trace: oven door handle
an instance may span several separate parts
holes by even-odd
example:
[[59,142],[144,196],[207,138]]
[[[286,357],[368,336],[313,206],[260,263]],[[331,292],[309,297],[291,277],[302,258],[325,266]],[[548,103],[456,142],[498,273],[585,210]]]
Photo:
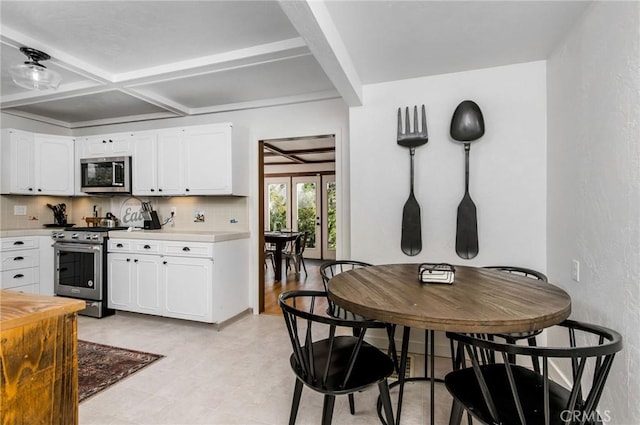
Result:
[[96,244],[91,244],[69,243],[62,243],[58,242],[53,245],[53,247],[59,250],[64,250],[78,252],[87,252],[102,251],[102,245]]

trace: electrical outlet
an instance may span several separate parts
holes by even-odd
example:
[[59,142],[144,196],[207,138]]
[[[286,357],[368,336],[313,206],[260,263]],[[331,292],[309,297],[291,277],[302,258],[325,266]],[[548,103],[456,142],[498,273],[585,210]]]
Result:
[[170,210],[170,214],[175,218],[177,214],[177,208],[175,207],[171,207]]
[[15,205],[14,208],[14,215],[19,216],[19,215],[22,216],[27,214],[27,206],[25,205]]
[[581,281],[580,280],[580,263],[579,261],[574,259],[573,261],[572,259],[572,279],[577,282]]

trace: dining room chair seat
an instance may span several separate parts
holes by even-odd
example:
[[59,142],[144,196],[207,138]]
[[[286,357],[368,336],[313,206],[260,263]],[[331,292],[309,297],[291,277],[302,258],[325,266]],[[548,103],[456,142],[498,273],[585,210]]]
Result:
[[[394,364],[386,354],[364,340],[368,329],[385,327],[381,323],[374,321],[356,321],[334,318],[326,314],[327,293],[323,291],[297,290],[282,293],[278,298],[292,346],[293,352],[290,357],[290,366],[296,378],[289,423],[295,425],[303,388],[305,386],[324,395],[322,425],[331,424],[336,396],[345,395],[351,396],[356,393],[377,385],[380,394],[387,422],[393,424],[393,415],[387,378],[394,372]],[[339,329],[350,328],[357,331],[350,335],[344,335]],[[355,412],[350,397],[350,412]]]
[[[463,349],[472,366],[452,371],[445,376],[445,386],[453,398],[449,425],[459,425],[465,411],[482,424],[538,424],[542,425],[579,424],[602,424],[602,419],[597,410],[598,404],[616,353],[622,349],[622,337],[618,332],[601,326],[570,320],[566,320],[558,325],[548,328],[555,346],[539,347],[499,341],[486,334],[475,335],[455,333],[446,333],[449,338],[456,341]],[[521,356],[539,359],[541,366],[541,373],[521,365],[516,360]],[[558,383],[550,378],[554,366],[560,369],[559,374],[567,378]]]

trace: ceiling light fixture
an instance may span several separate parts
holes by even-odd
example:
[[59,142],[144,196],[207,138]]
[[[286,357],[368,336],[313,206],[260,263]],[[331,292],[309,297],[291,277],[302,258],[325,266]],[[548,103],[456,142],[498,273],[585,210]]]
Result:
[[41,51],[26,47],[21,47],[20,51],[30,59],[22,64],[13,66],[8,70],[13,80],[18,86],[31,90],[38,90],[57,89],[61,81],[61,77],[59,73],[48,69],[38,62],[50,59],[49,55]]

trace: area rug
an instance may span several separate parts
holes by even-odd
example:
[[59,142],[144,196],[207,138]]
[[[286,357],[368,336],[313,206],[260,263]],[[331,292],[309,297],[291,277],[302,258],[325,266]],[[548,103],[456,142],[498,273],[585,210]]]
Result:
[[78,340],[78,365],[79,401],[81,402],[147,366],[165,356],[154,354]]

